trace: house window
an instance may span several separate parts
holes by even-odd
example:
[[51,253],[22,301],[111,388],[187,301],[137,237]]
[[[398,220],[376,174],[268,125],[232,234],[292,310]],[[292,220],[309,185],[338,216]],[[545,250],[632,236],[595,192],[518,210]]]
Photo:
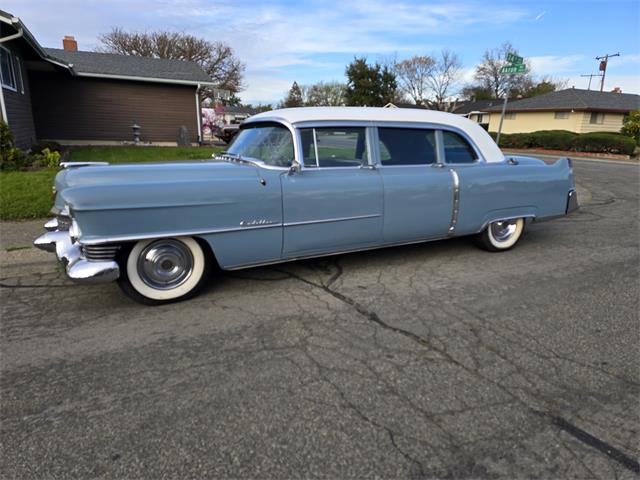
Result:
[[603,124],[604,122],[604,113],[598,112],[592,112],[590,118],[590,124]]
[[556,119],[568,119],[569,117],[569,112],[565,112],[555,112],[554,117]]
[[483,122],[483,114],[477,114],[476,119],[477,123],[482,124]]
[[516,113],[514,112],[506,112],[504,116],[505,119],[510,120],[514,120],[516,117]]
[[9,89],[16,91],[17,90],[16,85],[15,66],[11,52],[5,48],[0,47],[0,78],[2,86]]

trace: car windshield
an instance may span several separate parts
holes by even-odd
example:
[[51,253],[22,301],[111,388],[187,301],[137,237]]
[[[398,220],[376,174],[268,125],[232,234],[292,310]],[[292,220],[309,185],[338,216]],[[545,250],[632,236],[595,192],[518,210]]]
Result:
[[291,133],[285,126],[274,123],[260,123],[253,125],[248,125],[242,128],[226,152],[247,159],[256,159],[261,161],[268,165],[280,167],[291,167],[294,157],[294,152],[293,141]]

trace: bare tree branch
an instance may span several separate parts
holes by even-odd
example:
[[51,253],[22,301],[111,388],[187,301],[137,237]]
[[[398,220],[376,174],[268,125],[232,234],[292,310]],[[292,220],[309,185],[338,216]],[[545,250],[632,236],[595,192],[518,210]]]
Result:
[[[216,84],[218,89],[227,90],[234,94],[244,89],[243,78],[245,66],[236,56],[232,48],[223,42],[210,41],[183,33],[167,31],[145,32],[126,32],[119,28],[115,28],[110,32],[99,36],[102,45],[98,50],[104,52],[155,58],[174,59],[192,61],[200,65]],[[201,99],[211,97],[213,92],[209,89],[204,88],[201,93]]]

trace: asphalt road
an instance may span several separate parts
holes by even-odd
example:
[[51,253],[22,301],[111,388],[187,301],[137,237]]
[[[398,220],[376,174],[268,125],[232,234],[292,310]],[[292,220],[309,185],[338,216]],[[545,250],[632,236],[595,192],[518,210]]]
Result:
[[298,478],[302,477],[455,478],[638,478],[640,412],[639,243],[639,166],[578,160],[574,163],[584,203],[582,210],[567,218],[531,225],[516,250],[499,254],[483,253],[465,238],[217,275],[204,295],[185,303],[153,308],[139,306],[121,295],[116,285],[72,286],[55,267],[51,255],[31,249],[1,251],[1,429],[0,476],[7,478]]

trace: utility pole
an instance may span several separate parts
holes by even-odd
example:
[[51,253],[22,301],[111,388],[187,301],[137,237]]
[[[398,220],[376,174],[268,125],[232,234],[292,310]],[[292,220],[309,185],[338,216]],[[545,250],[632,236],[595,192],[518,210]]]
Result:
[[583,74],[585,75],[581,75],[581,77],[589,77],[588,90],[590,90],[591,82],[593,77],[599,77],[603,75],[599,74]]
[[595,59],[600,61],[599,70],[603,72],[602,75],[601,81],[600,92],[602,92],[603,91],[606,72],[608,61],[609,58],[619,56],[621,54],[617,53],[615,54],[607,54],[603,56],[595,57]]

